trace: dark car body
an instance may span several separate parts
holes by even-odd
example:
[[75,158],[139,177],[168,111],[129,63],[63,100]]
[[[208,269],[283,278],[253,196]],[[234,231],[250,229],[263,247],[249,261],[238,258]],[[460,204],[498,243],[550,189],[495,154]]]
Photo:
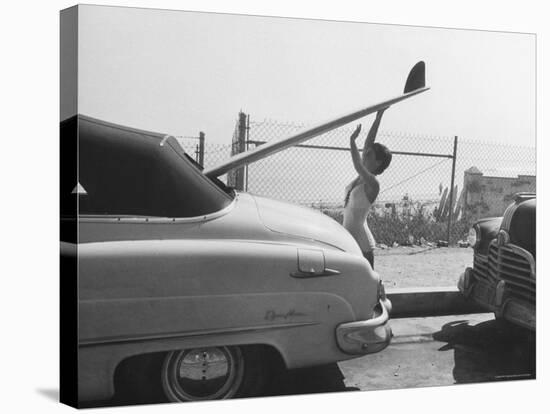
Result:
[[503,217],[483,219],[474,224],[476,240],[473,246],[474,250],[473,267],[468,267],[459,279],[458,286],[462,293],[488,310],[494,312],[496,317],[534,331],[536,327],[536,204],[535,193],[517,193],[514,202],[506,210]]

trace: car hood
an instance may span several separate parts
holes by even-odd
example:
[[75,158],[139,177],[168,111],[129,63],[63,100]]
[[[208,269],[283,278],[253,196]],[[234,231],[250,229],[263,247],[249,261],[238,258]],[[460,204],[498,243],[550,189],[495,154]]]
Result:
[[361,255],[360,248],[350,233],[337,222],[324,214],[312,209],[280,201],[270,199],[258,196],[253,196],[257,206],[260,219],[265,227],[273,232],[315,241],[323,243],[351,253]]

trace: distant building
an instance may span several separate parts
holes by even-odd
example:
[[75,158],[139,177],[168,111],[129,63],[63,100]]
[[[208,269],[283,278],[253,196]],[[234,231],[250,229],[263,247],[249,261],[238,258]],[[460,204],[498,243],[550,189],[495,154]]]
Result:
[[534,192],[536,189],[536,176],[532,175],[519,175],[516,177],[502,177],[484,176],[482,172],[474,166],[464,171],[464,188],[463,201],[464,213],[467,218],[474,220],[485,217],[501,216],[507,207],[513,199],[514,194],[520,192]]

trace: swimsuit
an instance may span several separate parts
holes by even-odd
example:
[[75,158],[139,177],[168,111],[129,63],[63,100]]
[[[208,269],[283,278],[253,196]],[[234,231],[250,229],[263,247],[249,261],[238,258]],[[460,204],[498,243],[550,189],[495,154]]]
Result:
[[371,205],[371,203],[366,195],[363,182],[356,180],[346,187],[346,193],[349,193],[347,202],[344,208],[343,217],[343,225],[351,234],[356,240],[364,255],[372,255],[372,251],[375,247],[375,240],[368,226],[366,218]]

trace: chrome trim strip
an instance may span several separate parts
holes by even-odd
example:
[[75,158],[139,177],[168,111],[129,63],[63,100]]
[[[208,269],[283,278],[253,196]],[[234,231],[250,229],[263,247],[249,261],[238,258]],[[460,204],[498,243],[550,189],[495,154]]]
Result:
[[497,285],[503,281],[505,281],[508,294],[525,301],[534,303],[536,300],[536,265],[535,260],[530,252],[516,245],[509,243],[501,246],[495,238],[489,245],[488,254],[488,266],[483,272],[488,277],[482,277],[491,283]]
[[216,212],[207,214],[202,216],[190,217],[177,217],[173,218],[169,217],[159,217],[151,216],[131,217],[108,215],[103,216],[99,215],[82,215],[78,217],[78,221],[84,223],[111,223],[115,222],[126,223],[137,223],[141,224],[146,223],[155,224],[178,223],[191,223],[207,221],[214,219],[227,214],[234,208],[238,196],[237,194],[229,205],[223,209]]
[[373,329],[379,326],[383,325],[387,323],[389,319],[389,313],[384,304],[380,299],[378,302],[381,308],[381,313],[377,316],[371,319],[359,321],[344,323],[337,326],[337,336],[342,336],[342,338],[350,332],[354,330]]
[[160,143],[160,146],[163,147],[168,139],[172,137],[173,138],[175,138],[171,135],[165,135],[162,139]]
[[[392,336],[391,329],[388,325],[389,317],[389,312],[385,305],[383,300],[379,300],[378,303],[381,308],[380,314],[371,319],[340,324],[336,328],[336,336],[338,347],[345,353],[352,355],[366,354],[380,351],[389,345]],[[376,329],[380,327],[384,328],[382,333]]]
[[78,118],[82,120],[112,128],[127,132],[131,132],[156,138],[160,138],[165,134],[158,132],[156,132],[140,129],[103,120],[86,115],[78,114]]
[[510,249],[515,253],[526,258],[528,262],[530,267],[531,275],[534,279],[536,276],[536,264],[535,260],[530,252],[516,245],[510,243],[499,247],[496,240],[490,242],[490,246],[494,245],[499,249]]
[[341,272],[337,270],[325,268],[323,271],[318,273],[314,272],[306,272],[298,270],[299,271],[288,273],[292,277],[304,279],[304,278],[308,278],[323,277],[339,275],[341,274]]
[[503,246],[509,243],[510,237],[509,238],[509,233],[505,230],[502,229],[498,232],[497,237],[497,243],[499,246]]
[[519,203],[515,203],[508,207],[505,211],[500,228],[508,232],[510,228],[511,222],[511,220],[516,210],[519,206]]
[[243,328],[232,328],[205,330],[193,331],[183,333],[179,332],[137,336],[129,337],[108,337],[79,341],[78,347],[100,346],[103,345],[156,340],[185,338],[215,335],[227,335],[239,333],[248,333],[258,331],[263,331],[292,328],[306,326],[318,325],[320,322],[304,322],[300,323],[276,324],[255,326]]
[[518,203],[532,199],[536,198],[536,193],[534,192],[519,192],[514,195],[514,200],[517,204]]

